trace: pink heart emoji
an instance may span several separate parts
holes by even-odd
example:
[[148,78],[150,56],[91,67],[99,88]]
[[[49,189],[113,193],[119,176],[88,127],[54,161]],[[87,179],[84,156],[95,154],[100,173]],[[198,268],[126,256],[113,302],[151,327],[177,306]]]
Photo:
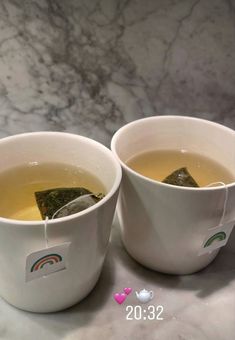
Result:
[[128,295],[132,292],[132,288],[128,287],[124,288],[123,291],[124,291],[126,295]]
[[122,304],[125,300],[127,296],[125,293],[116,293],[115,295],[114,293],[114,298],[118,304]]

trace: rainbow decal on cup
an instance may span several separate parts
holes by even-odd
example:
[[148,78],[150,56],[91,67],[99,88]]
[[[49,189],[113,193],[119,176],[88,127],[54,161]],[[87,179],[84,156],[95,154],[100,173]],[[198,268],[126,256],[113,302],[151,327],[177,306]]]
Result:
[[226,233],[223,231],[219,231],[221,232],[218,232],[209,238],[204,245],[204,248],[209,246],[215,241],[222,241],[226,239]]
[[33,272],[34,272],[45,267],[44,266],[48,265],[46,264],[52,265],[58,263],[62,261],[62,256],[54,253],[55,254],[49,254],[42,257],[37,260],[32,266],[30,271]]

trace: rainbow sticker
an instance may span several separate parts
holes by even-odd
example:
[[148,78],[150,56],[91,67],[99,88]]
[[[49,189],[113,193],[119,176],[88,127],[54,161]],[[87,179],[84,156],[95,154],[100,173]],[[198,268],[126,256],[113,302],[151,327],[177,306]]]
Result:
[[219,231],[221,232],[218,232],[209,238],[204,245],[204,248],[210,246],[213,242],[217,241],[216,242],[220,241],[218,242],[225,240],[226,238],[226,233],[223,231]]
[[210,253],[226,245],[227,242],[233,229],[235,221],[230,221],[216,227],[208,229],[206,233],[205,234],[204,240],[201,244],[201,246],[199,249],[198,256],[199,256]]
[[32,266],[30,271],[33,272],[43,268],[47,265],[52,265],[62,261],[62,256],[58,254],[48,254],[38,259]]
[[45,279],[50,275],[54,273],[61,272],[59,271],[65,270],[68,264],[68,255],[69,249],[71,242],[65,242],[55,246],[49,247],[30,253],[26,258],[25,276],[26,282],[41,278]]

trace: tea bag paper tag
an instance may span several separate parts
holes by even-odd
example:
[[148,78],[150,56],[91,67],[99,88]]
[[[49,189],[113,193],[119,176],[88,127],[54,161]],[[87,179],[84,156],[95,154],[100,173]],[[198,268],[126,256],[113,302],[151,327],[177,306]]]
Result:
[[212,228],[208,230],[200,250],[199,251],[199,256],[204,254],[209,253],[221,247],[225,246],[229,238],[234,226],[235,222],[235,221],[231,221],[213,228]]
[[28,255],[26,259],[26,282],[42,277],[47,276],[53,273],[66,269],[66,263],[69,247],[72,242],[67,242],[55,246],[46,248],[39,251],[34,252]]

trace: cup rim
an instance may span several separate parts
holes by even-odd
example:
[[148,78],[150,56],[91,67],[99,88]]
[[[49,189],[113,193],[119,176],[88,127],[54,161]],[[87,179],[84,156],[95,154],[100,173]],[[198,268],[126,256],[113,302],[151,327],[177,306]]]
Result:
[[158,185],[170,189],[175,190],[199,192],[205,192],[215,190],[224,190],[225,187],[230,188],[235,185],[235,181],[224,186],[208,187],[188,187],[178,186],[161,182],[150,178],[139,173],[130,168],[126,163],[122,161],[117,152],[116,147],[121,134],[127,130],[132,126],[141,124],[143,121],[164,120],[171,120],[176,119],[196,121],[200,121],[205,124],[212,125],[234,135],[235,131],[232,129],[221,124],[204,119],[195,117],[188,116],[174,115],[161,115],[159,116],[152,116],[139,119],[133,121],[126,124],[116,131],[112,138],[111,143],[111,149],[115,156],[117,158],[123,169],[135,176],[143,181],[150,183],[154,185]]
[[[115,168],[116,173],[115,178],[113,184],[111,188],[102,200],[98,202],[90,207],[82,211],[67,216],[54,219],[48,219],[47,225],[57,223],[69,222],[69,220],[72,220],[81,216],[84,216],[97,209],[101,206],[105,204],[115,193],[118,189],[120,185],[122,176],[122,170],[120,165],[118,161],[111,151],[104,145],[88,137],[77,134],[67,132],[55,131],[39,131],[35,132],[29,132],[21,133],[1,138],[0,139],[0,143],[7,142],[15,139],[19,139],[23,137],[38,136],[64,136],[70,138],[74,138],[78,140],[83,141],[98,148],[99,150],[103,150],[107,155],[113,163]],[[41,226],[45,225],[45,220],[20,220],[2,217],[0,215],[0,222],[2,222],[19,226]]]

